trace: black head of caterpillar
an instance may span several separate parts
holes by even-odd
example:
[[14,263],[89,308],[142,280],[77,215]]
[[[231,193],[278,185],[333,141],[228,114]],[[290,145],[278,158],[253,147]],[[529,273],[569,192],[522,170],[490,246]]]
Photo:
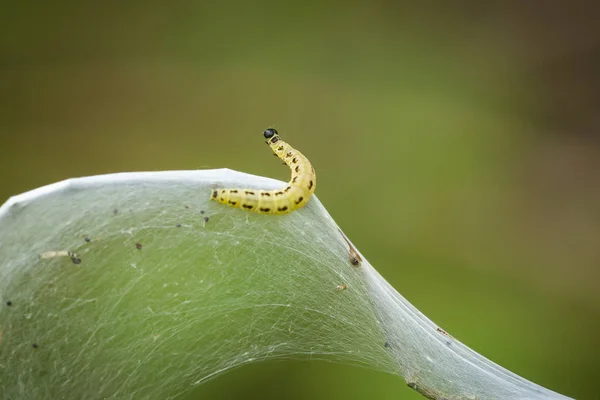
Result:
[[269,128],[262,132],[267,142],[277,157],[284,161],[292,170],[291,180],[284,189],[271,191],[247,189],[212,189],[210,198],[222,204],[248,211],[252,211],[264,214],[286,214],[304,206],[315,191],[316,183],[316,177],[314,169],[308,159],[298,151],[282,140],[275,128]]
[[272,128],[267,128],[263,133],[264,137],[269,140],[266,142],[269,144],[273,143],[277,143],[280,139],[279,135],[276,129]]

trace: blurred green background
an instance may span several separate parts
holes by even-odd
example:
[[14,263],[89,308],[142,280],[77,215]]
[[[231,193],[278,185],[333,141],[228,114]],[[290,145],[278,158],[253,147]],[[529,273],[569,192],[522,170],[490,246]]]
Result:
[[[318,175],[317,195],[358,248],[401,294],[452,335],[497,363],[537,383],[576,398],[597,398],[600,315],[600,146],[599,142],[600,36],[593,12],[582,3],[547,2],[541,8],[515,1],[442,3],[413,6],[404,3],[379,0],[368,2],[133,2],[4,2],[0,7],[0,164],[2,172],[0,199],[65,178],[124,171],[227,168],[288,180],[289,171],[274,160],[261,137],[263,128],[274,125],[282,136],[311,159]],[[196,389],[189,398],[421,399],[397,377],[358,368],[318,362],[277,361],[242,367]]]

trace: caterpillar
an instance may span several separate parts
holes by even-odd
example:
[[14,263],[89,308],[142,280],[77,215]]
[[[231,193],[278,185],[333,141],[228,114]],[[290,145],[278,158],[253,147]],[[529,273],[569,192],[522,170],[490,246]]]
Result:
[[62,250],[60,251],[48,251],[41,254],[40,255],[40,259],[49,259],[59,257],[69,257],[74,264],[80,264],[81,262],[81,258],[75,253],[70,251]]
[[346,243],[348,244],[349,248],[349,260],[352,265],[356,267],[358,267],[361,265],[362,259],[356,250],[342,231],[338,227],[338,229]]
[[289,213],[304,206],[315,191],[316,183],[315,171],[310,162],[304,155],[282,140],[276,130],[268,127],[263,133],[269,145],[277,157],[284,161],[291,169],[291,179],[285,188],[279,190],[233,189],[211,189],[210,199],[226,205],[259,213],[277,215]]

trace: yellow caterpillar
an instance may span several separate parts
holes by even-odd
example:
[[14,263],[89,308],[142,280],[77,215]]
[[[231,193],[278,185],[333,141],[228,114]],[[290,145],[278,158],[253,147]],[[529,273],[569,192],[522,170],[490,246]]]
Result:
[[282,140],[276,130],[268,127],[263,134],[275,155],[285,162],[291,168],[291,180],[284,189],[271,191],[250,189],[211,189],[211,199],[226,205],[264,214],[286,214],[304,206],[315,191],[316,183],[316,177],[314,169],[308,159],[301,153]]

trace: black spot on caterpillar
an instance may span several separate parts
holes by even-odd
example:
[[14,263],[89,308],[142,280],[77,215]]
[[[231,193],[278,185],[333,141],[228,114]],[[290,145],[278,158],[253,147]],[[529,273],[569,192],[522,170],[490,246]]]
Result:
[[281,139],[277,131],[272,128],[267,128],[263,134],[275,155],[285,162],[292,170],[291,180],[284,190],[274,190],[270,191],[246,189],[211,189],[210,199],[229,206],[265,214],[286,214],[304,206],[309,200],[316,188],[316,174],[309,160],[300,152]]

